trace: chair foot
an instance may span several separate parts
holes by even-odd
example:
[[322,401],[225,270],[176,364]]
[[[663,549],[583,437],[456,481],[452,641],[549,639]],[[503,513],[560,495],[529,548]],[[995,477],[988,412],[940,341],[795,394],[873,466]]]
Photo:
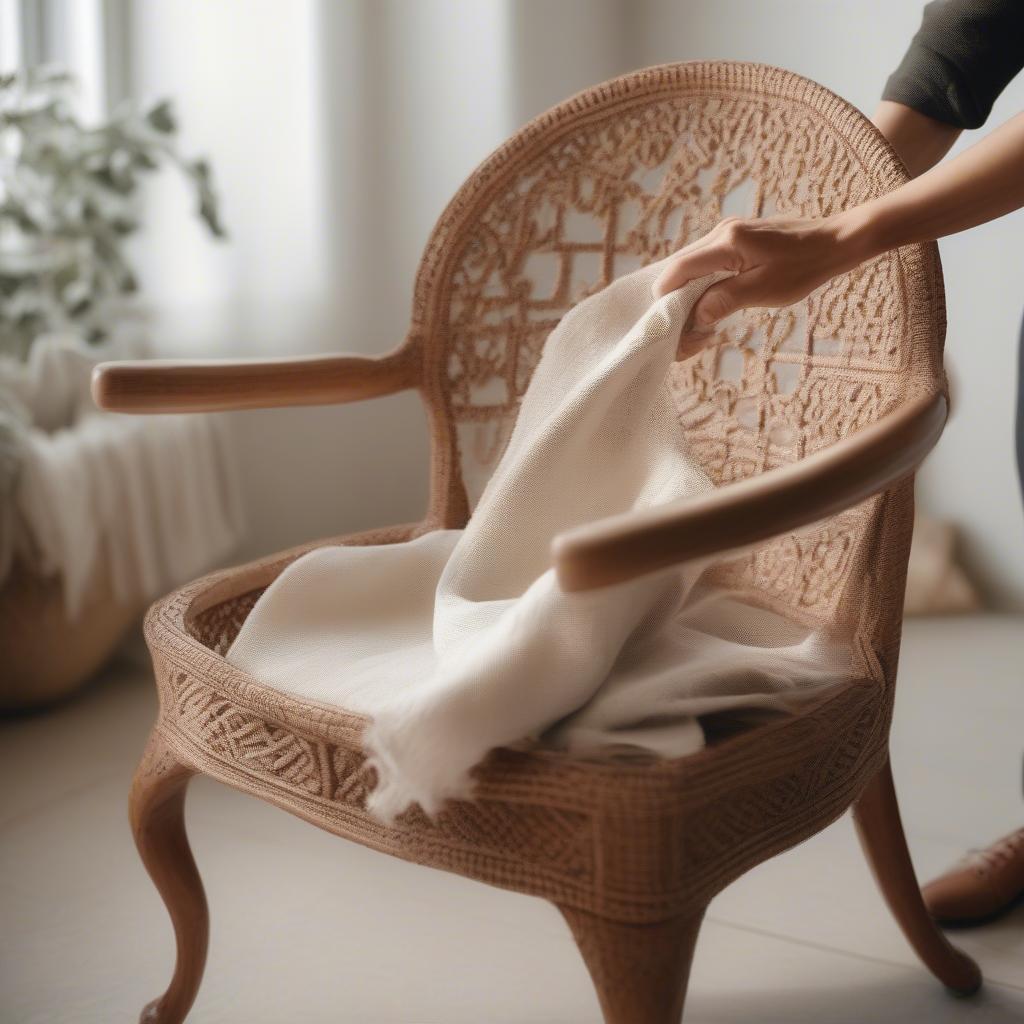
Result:
[[192,1005],[204,972],[208,942],[208,911],[204,890],[187,839],[184,822],[184,800],[186,787],[194,771],[180,763],[159,732],[154,729],[135,776],[130,799],[130,818],[138,852],[151,878],[163,898],[174,927],[177,943],[177,959],[172,981],[163,996],[147,1005],[140,1016],[140,1024],[182,1024]]
[[853,814],[861,844],[883,896],[907,939],[921,960],[938,979],[958,995],[972,995],[980,988],[982,980],[980,969],[972,959],[952,945],[938,927],[926,908],[909,854],[901,821],[890,765],[888,760],[854,804]]
[[704,910],[690,915],[652,924],[636,925],[612,921],[587,912],[561,906],[560,910],[570,927],[596,988],[605,1024],[677,1024],[681,1020],[692,958]]
[[145,1006],[139,1018],[139,1024],[164,1024],[165,1021],[171,1019],[162,1012],[163,997],[151,1001]]

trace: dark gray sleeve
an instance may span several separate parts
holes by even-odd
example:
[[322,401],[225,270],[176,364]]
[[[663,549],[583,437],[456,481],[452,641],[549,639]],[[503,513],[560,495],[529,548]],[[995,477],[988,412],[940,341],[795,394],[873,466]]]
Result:
[[933,119],[962,128],[977,128],[985,122],[997,97],[1024,65],[1024,0],[934,0],[925,6],[922,23],[899,67],[887,81],[882,98],[906,105]]

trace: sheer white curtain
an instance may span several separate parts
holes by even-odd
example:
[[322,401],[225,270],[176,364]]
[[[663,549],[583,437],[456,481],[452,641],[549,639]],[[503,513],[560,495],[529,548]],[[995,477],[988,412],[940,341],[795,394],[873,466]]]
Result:
[[[169,94],[178,102],[187,144],[211,155],[222,188],[231,243],[212,248],[175,205],[174,182],[164,182],[155,197],[147,282],[153,301],[178,308],[235,307],[231,315],[245,319],[245,337],[224,337],[219,322],[207,337],[201,317],[184,333],[176,323],[164,338],[167,347],[183,349],[210,344],[264,349],[334,347],[336,321],[359,329],[347,344],[377,350],[398,340],[405,325],[404,301],[427,233],[445,203],[474,165],[526,119],[574,91],[633,65],[624,0],[325,0],[135,0],[132,17],[132,63],[135,93],[144,99]],[[295,333],[296,305],[317,321],[327,305],[331,339],[315,337],[316,327]]]
[[[423,245],[438,214],[465,176],[521,122],[572,92],[633,66],[624,0],[298,0],[135,0],[129,15],[134,93],[143,99],[172,95],[180,112],[186,149],[210,155],[222,194],[229,241],[213,246],[185,214],[183,189],[169,177],[155,186],[141,268],[160,346],[167,354],[262,355],[335,350],[380,353],[399,343],[407,326],[413,276]],[[356,407],[232,415],[251,508],[253,550],[267,550],[306,537],[419,516],[425,499],[426,429],[417,397],[408,395]]]

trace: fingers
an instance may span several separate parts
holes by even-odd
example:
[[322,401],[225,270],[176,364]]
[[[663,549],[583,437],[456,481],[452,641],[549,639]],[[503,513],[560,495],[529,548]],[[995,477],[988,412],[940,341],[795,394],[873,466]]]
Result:
[[728,243],[720,239],[708,240],[686,248],[677,253],[660,274],[651,290],[656,300],[691,281],[717,271],[738,269],[737,255]]
[[689,358],[706,348],[717,336],[712,325],[739,309],[758,304],[757,297],[759,278],[757,271],[748,272],[720,282],[707,289],[695,305],[681,333],[677,348],[676,360],[682,361]]
[[684,328],[677,343],[676,361],[684,361],[704,350],[714,341],[717,336],[715,332],[707,329],[689,330]]
[[695,305],[691,315],[692,324],[696,328],[706,328],[736,311],[749,306],[760,305],[758,292],[759,276],[755,270],[716,283],[706,290]]

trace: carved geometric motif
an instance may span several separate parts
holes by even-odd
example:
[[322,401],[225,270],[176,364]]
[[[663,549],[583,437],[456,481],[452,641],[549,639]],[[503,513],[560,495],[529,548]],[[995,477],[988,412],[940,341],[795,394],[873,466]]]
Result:
[[[463,477],[472,504],[504,448],[546,336],[570,307],[622,274],[663,257],[710,230],[724,216],[825,216],[865,195],[872,184],[844,138],[820,114],[797,102],[751,96],[657,99],[585,123],[560,136],[527,163],[476,217],[452,273],[447,328],[447,378]],[[803,302],[780,310],[748,309],[723,320],[705,351],[673,368],[672,384],[680,419],[696,456],[716,484],[730,483],[798,459],[863,427],[899,403],[911,352],[897,256],[889,253],[821,287]],[[751,567],[785,571],[789,580],[819,580],[824,570],[787,564],[810,556],[802,546],[791,547]],[[794,598],[806,610],[821,593],[842,589],[843,553],[827,558],[831,579]]]
[[223,759],[259,775],[270,776],[310,795],[324,795],[324,745],[297,735],[286,728],[268,723],[250,711],[240,708],[208,686],[189,679],[185,673],[177,673],[176,702],[178,724],[200,739],[206,748]]
[[560,874],[576,877],[584,875],[590,870],[592,861],[592,837],[587,818],[581,814],[556,808],[530,805],[509,806],[487,801],[475,801],[444,810],[431,819],[415,807],[401,817],[402,826],[416,826],[428,833],[432,832],[449,842],[470,849],[496,851],[522,861],[546,865],[557,865]]
[[[268,722],[249,709],[242,708],[207,684],[195,680],[184,671],[171,674],[176,724],[206,751],[248,775],[293,790],[326,804],[339,804],[362,809],[375,782],[374,772],[360,749],[304,737],[291,728]],[[431,818],[415,807],[401,816],[402,831],[419,843],[440,842],[446,846],[483,851],[501,857],[547,865],[556,864],[560,875],[574,877],[587,873],[591,865],[591,830],[587,815],[550,807],[522,805],[511,807],[485,800],[452,806]]]

